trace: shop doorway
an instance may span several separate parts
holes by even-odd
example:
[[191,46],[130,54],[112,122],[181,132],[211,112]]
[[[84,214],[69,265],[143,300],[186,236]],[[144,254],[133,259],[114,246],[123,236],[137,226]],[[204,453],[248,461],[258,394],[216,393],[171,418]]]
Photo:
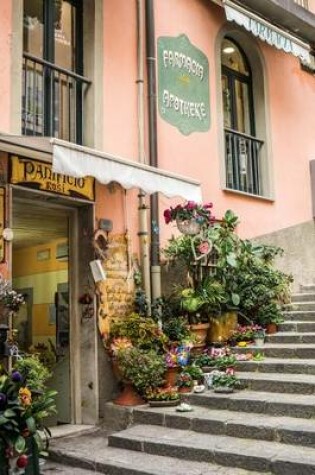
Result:
[[72,373],[74,363],[71,359],[71,335],[72,325],[70,316],[72,311],[71,304],[72,272],[70,272],[71,260],[71,247],[72,243],[69,239],[75,214],[75,210],[48,200],[42,195],[34,195],[16,190],[13,192],[12,209],[12,225],[14,236],[12,247],[12,280],[14,288],[25,295],[26,303],[16,317],[14,326],[18,331],[17,339],[20,351],[27,353],[37,353],[42,360],[51,370],[53,375],[50,382],[51,387],[58,391],[57,402],[57,415],[53,420],[49,421],[50,425],[73,423],[72,392],[71,383],[73,379]]

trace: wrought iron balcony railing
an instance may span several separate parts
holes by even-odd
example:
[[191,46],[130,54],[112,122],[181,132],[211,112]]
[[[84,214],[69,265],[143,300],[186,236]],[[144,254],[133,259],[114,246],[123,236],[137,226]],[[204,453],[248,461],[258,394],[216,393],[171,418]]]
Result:
[[84,111],[84,97],[91,81],[84,77],[55,65],[47,61],[40,59],[29,54],[24,53],[23,57],[22,100],[22,134],[26,135],[47,136],[55,137],[81,144],[82,142],[82,130]]
[[261,176],[261,166],[260,161],[261,149],[263,145],[263,141],[249,135],[241,133],[231,129],[225,128],[225,148],[226,170],[226,186],[227,188],[257,195],[262,195]]

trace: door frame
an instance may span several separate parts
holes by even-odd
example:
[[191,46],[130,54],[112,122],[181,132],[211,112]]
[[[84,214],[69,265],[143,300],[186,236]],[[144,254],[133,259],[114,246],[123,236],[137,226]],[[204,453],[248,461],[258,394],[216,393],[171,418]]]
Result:
[[[94,203],[74,198],[67,198],[58,195],[54,196],[41,191],[30,189],[17,185],[8,185],[7,190],[7,214],[6,227],[12,227],[13,220],[14,192],[22,191],[30,197],[25,200],[24,197],[22,202],[31,204],[36,200],[36,196],[40,195],[48,198],[49,200],[43,202],[43,206],[67,211],[69,222],[68,234],[69,246],[69,261],[68,270],[69,292],[70,335],[70,383],[71,405],[71,424],[82,424],[84,418],[82,414],[82,384],[81,347],[81,317],[79,305],[79,300],[80,284],[79,280],[80,274],[79,270],[80,266],[79,239],[79,210],[81,206],[90,206],[94,215]],[[9,278],[12,279],[12,240],[8,246]],[[97,379],[97,366],[95,369]]]

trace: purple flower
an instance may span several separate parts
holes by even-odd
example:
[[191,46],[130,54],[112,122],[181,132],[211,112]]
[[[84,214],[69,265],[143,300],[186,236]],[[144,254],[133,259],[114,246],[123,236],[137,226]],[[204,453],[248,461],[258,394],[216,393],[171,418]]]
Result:
[[12,381],[17,383],[22,381],[23,378],[20,372],[16,370],[15,369],[12,373],[11,377]]

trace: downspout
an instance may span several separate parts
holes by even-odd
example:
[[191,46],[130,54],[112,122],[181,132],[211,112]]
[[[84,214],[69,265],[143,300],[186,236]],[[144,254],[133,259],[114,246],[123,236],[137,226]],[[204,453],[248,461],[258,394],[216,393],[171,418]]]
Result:
[[[145,133],[144,106],[144,66],[143,62],[144,54],[144,0],[137,0],[137,85],[138,107],[138,157],[140,163],[145,163],[145,143],[144,139]],[[140,243],[140,260],[143,282],[143,286],[148,304],[148,309],[150,309],[151,297],[150,255],[149,244],[148,221],[148,208],[146,202],[144,190],[139,190],[139,203],[138,207],[139,215],[139,230],[138,234]]]
[[[154,0],[145,0],[146,30],[146,45],[147,65],[148,87],[149,142],[150,160],[150,165],[158,167],[157,132],[156,76],[155,30],[154,13]],[[160,247],[159,230],[159,211],[158,194],[156,193],[150,196],[151,210],[151,271],[152,293],[152,300],[154,301],[161,296],[161,277],[160,258],[159,251]]]

